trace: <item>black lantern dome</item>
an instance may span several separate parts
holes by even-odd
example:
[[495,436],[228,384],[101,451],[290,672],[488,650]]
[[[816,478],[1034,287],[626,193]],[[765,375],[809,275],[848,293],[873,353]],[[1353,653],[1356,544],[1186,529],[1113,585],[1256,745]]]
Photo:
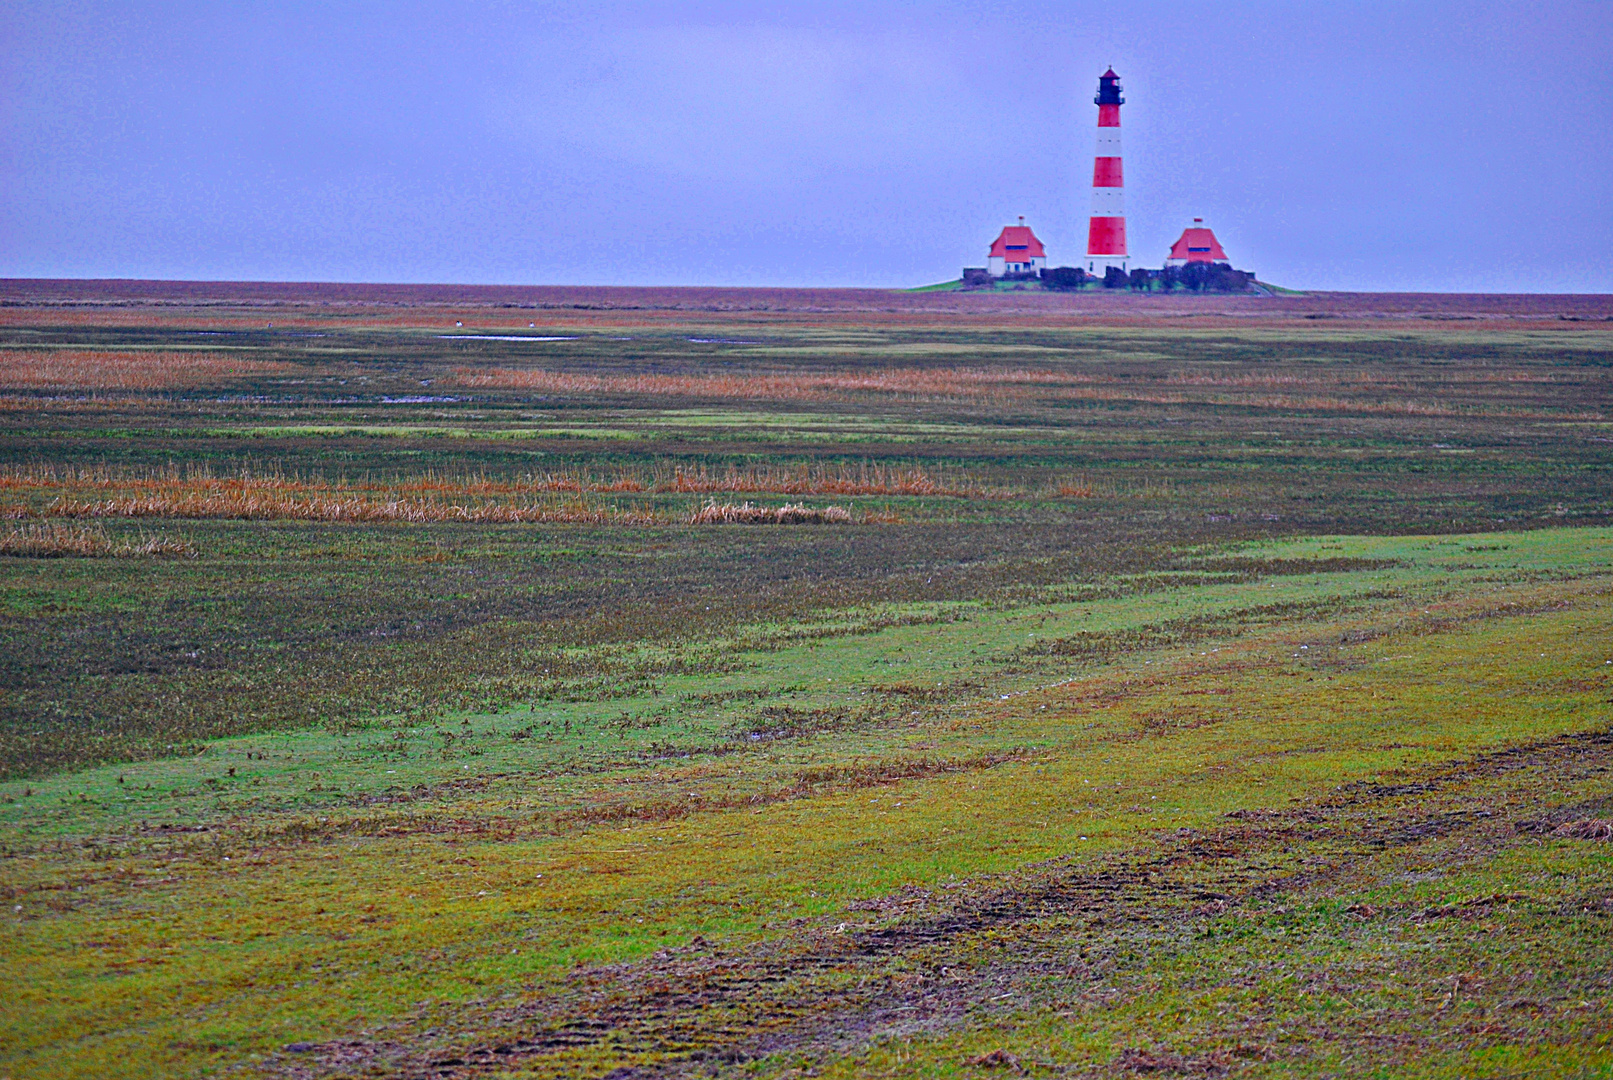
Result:
[[1116,105],[1123,104],[1124,100],[1120,95],[1119,77],[1111,67],[1100,77],[1098,93],[1095,99],[1095,104],[1102,105]]

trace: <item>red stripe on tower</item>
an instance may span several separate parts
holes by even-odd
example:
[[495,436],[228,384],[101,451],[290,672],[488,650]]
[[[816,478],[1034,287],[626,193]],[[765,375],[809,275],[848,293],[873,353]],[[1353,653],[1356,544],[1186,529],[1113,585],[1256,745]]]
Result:
[[1125,271],[1129,269],[1125,230],[1122,159],[1120,136],[1120,106],[1124,103],[1117,74],[1110,68],[1100,78],[1095,104],[1099,107],[1097,144],[1093,175],[1092,213],[1089,225],[1088,272],[1101,276],[1111,265]]
[[1093,184],[1095,188],[1102,187],[1123,188],[1123,178],[1122,159],[1118,157],[1096,157],[1095,162]]

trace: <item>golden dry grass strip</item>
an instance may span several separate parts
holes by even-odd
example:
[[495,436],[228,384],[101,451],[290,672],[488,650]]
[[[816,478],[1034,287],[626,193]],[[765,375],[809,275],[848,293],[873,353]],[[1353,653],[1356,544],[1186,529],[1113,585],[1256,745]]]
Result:
[[13,528],[0,535],[0,556],[43,558],[78,557],[128,557],[145,556],[194,557],[198,552],[187,542],[158,535],[142,534],[137,540],[115,539],[99,528],[66,525],[56,522],[43,522]]
[[[354,497],[376,500],[505,499],[539,495],[746,494],[939,497],[997,499],[1027,495],[1026,491],[1004,486],[988,486],[969,476],[934,476],[922,469],[863,464],[856,466],[753,466],[710,469],[702,465],[651,465],[647,475],[616,474],[602,477],[578,472],[548,472],[505,480],[428,475],[387,480],[328,479],[320,476],[292,476],[273,470],[243,469],[235,474],[218,475],[205,468],[129,469],[104,465],[0,465],[0,492],[57,493],[63,497],[88,493],[173,500]],[[1061,484],[1058,494],[1079,493],[1075,486]]]
[[146,391],[176,389],[246,377],[285,375],[299,370],[296,364],[250,359],[223,353],[156,351],[64,350],[0,350],[0,388],[70,391],[75,390],[125,390]]
[[322,495],[292,496],[266,492],[223,491],[219,492],[115,497],[94,502],[59,498],[46,509],[46,515],[73,518],[176,518],[246,520],[292,520],[326,522],[398,522],[403,523],[458,522],[489,524],[538,523],[644,525],[669,523],[666,516],[577,502],[553,505],[465,504],[415,499],[372,499],[357,495]]
[[787,504],[774,508],[754,505],[748,502],[738,505],[730,503],[719,504],[712,502],[692,513],[689,520],[691,524],[803,524],[850,523],[853,517],[847,509],[835,506],[814,508],[799,504]]
[[[45,516],[74,519],[144,518],[365,523],[418,523],[447,522],[495,524],[666,525],[678,520],[663,512],[639,511],[577,501],[555,504],[514,504],[487,502],[475,505],[424,499],[374,499],[359,495],[291,495],[273,492],[217,491],[121,496],[97,500],[57,499],[44,509]],[[734,524],[833,524],[853,522],[852,512],[840,506],[812,507],[796,503],[776,507],[712,502],[681,519],[691,525]],[[866,519],[877,524],[899,520],[888,514],[873,514]]]

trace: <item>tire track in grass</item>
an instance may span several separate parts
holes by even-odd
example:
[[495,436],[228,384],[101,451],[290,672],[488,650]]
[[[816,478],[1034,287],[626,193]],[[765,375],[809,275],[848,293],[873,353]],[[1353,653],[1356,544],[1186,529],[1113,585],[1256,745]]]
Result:
[[[803,919],[784,937],[751,946],[715,946],[700,939],[643,961],[577,971],[515,1006],[472,1005],[418,1016],[410,1028],[452,1032],[428,1039],[403,1028],[382,1039],[299,1045],[246,1072],[313,1079],[360,1073],[463,1080],[513,1071],[540,1076],[608,1075],[618,1080],[717,1074],[759,1059],[825,1062],[893,1037],[942,1034],[996,1020],[1053,996],[1049,987],[1074,984],[1101,1003],[1138,951],[1175,949],[1206,925],[1348,879],[1354,868],[1381,852],[1454,843],[1490,857],[1528,842],[1558,818],[1606,803],[1613,730],[1570,735],[1404,771],[1387,782],[1355,783],[1292,807],[1234,812],[1219,829],[1160,831],[1154,845],[1086,863],[1067,855],[1013,872],[934,891],[913,888],[851,906],[851,918]],[[1452,914],[1431,908],[1422,918]]]

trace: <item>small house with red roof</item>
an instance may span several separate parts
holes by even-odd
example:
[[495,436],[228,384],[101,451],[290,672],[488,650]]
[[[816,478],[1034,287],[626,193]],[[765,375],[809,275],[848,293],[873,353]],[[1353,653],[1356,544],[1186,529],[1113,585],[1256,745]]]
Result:
[[1019,224],[1005,226],[988,251],[988,272],[994,277],[1022,274],[1035,274],[1047,265],[1044,245],[1024,222],[1024,216],[1019,216]]
[[1180,267],[1192,263],[1229,263],[1226,254],[1210,228],[1204,225],[1202,218],[1194,218],[1192,224],[1173,245],[1164,265]]

